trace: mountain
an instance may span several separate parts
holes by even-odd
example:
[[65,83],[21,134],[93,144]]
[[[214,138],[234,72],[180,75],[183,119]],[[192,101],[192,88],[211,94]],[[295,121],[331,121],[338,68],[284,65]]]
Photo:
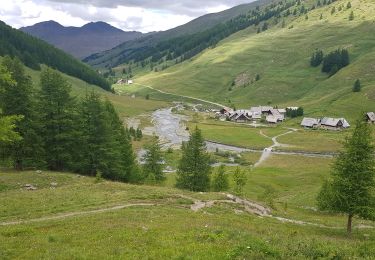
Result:
[[125,32],[106,23],[102,22],[89,23],[81,27],[65,27],[54,21],[48,21],[36,24],[32,26],[20,28],[20,30],[41,39],[46,41],[51,44],[78,58],[83,58],[95,53],[107,50],[127,41],[136,39],[142,36],[142,33],[134,31]]
[[70,76],[76,77],[85,81],[88,83],[99,86],[104,89],[108,90],[112,89],[110,85],[106,80],[90,67],[62,51],[43,41],[21,31],[12,28],[0,20],[0,56],[9,55],[13,57],[16,56],[27,66],[36,70],[40,69],[40,65],[44,64],[65,73]]
[[113,67],[132,60],[141,61],[153,56],[157,57],[164,54],[165,50],[161,50],[157,47],[168,41],[172,41],[180,37],[184,37],[188,38],[211,29],[241,15],[246,15],[251,10],[268,4],[274,2],[274,0],[259,0],[251,3],[240,5],[218,13],[208,14],[198,18],[186,24],[166,31],[158,32],[133,40],[126,42],[110,50],[100,53],[94,54],[84,59],[84,61],[93,66],[100,67]]
[[[352,7],[348,8],[346,0],[339,0],[329,4],[318,6],[318,0],[297,1],[288,9],[282,12],[281,16],[272,17],[258,26],[252,26],[238,32],[219,42],[215,48],[209,48],[189,60],[162,70],[162,64],[155,67],[157,72],[148,70],[147,74],[136,78],[135,82],[169,92],[206,99],[239,108],[248,108],[253,105],[270,104],[276,106],[301,106],[305,108],[306,113],[312,116],[343,116],[353,119],[362,111],[371,111],[375,110],[375,32],[374,22],[375,12],[375,2],[364,0],[352,2]],[[317,48],[323,51],[325,55],[337,49],[345,49],[349,51],[350,64],[331,76],[321,71],[321,67],[310,67],[310,58]],[[356,78],[362,81],[362,91],[358,93],[351,91]],[[257,30],[264,28],[264,23],[268,24],[268,30]],[[352,11],[355,19],[349,20]]]

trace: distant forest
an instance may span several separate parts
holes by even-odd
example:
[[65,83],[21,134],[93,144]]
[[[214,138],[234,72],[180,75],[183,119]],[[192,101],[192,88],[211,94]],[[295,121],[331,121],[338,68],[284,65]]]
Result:
[[110,90],[111,88],[110,84],[94,70],[85,64],[77,60],[71,56],[56,48],[38,39],[13,28],[0,21],[0,56],[4,56],[8,55],[12,57],[17,57],[27,66],[35,70],[41,70],[40,64],[44,64],[50,67],[58,70],[71,76],[76,77],[90,84],[96,85],[106,90]]

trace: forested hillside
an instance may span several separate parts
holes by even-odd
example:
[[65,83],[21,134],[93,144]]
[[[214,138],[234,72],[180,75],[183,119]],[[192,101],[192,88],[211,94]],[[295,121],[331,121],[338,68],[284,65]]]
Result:
[[44,64],[67,74],[81,79],[91,84],[97,85],[104,89],[109,90],[111,89],[110,84],[93,69],[60,50],[40,40],[13,28],[0,21],[0,56],[9,55],[13,57],[17,57],[28,67],[39,70],[41,64]]
[[[243,27],[243,23],[247,23],[247,16],[248,12],[260,6],[267,5],[275,0],[259,0],[249,4],[245,4],[214,14],[209,14],[198,18],[186,24],[167,31],[160,32],[149,35],[137,40],[126,42],[108,51],[88,56],[84,61],[96,67],[114,67],[118,65],[132,61],[138,62],[142,61],[142,67],[151,62],[148,60],[152,58],[152,62],[156,62],[166,57],[170,60],[180,58],[185,59],[181,55],[186,53],[186,58],[194,55],[206,47],[211,45],[224,37],[228,36],[228,30],[232,32],[236,31]],[[182,43],[183,45],[178,51],[176,46]]]
[[[282,3],[293,2],[293,5],[257,25],[253,25],[223,40],[211,48],[182,63],[160,71],[161,65],[157,66],[159,72],[150,72],[146,75],[136,78],[137,82],[167,91],[206,99],[238,107],[248,107],[252,105],[269,104],[276,106],[299,105],[304,107],[307,114],[321,116],[325,115],[355,117],[360,110],[371,111],[375,109],[374,45],[375,37],[374,25],[375,9],[375,2],[369,0],[337,1],[307,0],[305,1],[282,1]],[[318,48],[323,53],[318,64],[310,64]],[[359,79],[362,87],[361,92],[353,92],[353,85]]]

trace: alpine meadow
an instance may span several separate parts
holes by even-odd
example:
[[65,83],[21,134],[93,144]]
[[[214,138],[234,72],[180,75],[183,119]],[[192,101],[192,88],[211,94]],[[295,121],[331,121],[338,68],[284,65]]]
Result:
[[6,0],[0,7],[0,259],[375,259],[375,0],[316,0],[154,1],[122,1]]

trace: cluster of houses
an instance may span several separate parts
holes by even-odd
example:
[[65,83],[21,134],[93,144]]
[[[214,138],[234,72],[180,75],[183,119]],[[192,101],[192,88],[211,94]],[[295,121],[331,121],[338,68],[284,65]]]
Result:
[[[307,128],[315,129],[338,130],[345,129],[350,127],[350,125],[346,119],[344,118],[332,118],[328,117],[318,118],[308,118],[306,117],[302,120],[301,125],[302,127]],[[366,118],[369,123],[374,124],[375,124],[375,113],[373,112],[370,112],[366,113]]]
[[309,118],[305,117],[301,122],[301,126],[305,128],[318,129],[318,128],[322,129],[331,130],[338,130],[345,129],[350,127],[350,125],[346,119],[344,118],[336,118],[324,117],[319,119],[315,118]]
[[230,108],[223,108],[219,111],[216,112],[216,117],[223,121],[231,121],[241,123],[252,121],[264,120],[268,123],[272,124],[276,124],[285,120],[287,109],[298,109],[298,107],[289,107],[285,109],[274,108],[270,106],[259,106],[257,107],[252,107],[249,109],[234,110]]

